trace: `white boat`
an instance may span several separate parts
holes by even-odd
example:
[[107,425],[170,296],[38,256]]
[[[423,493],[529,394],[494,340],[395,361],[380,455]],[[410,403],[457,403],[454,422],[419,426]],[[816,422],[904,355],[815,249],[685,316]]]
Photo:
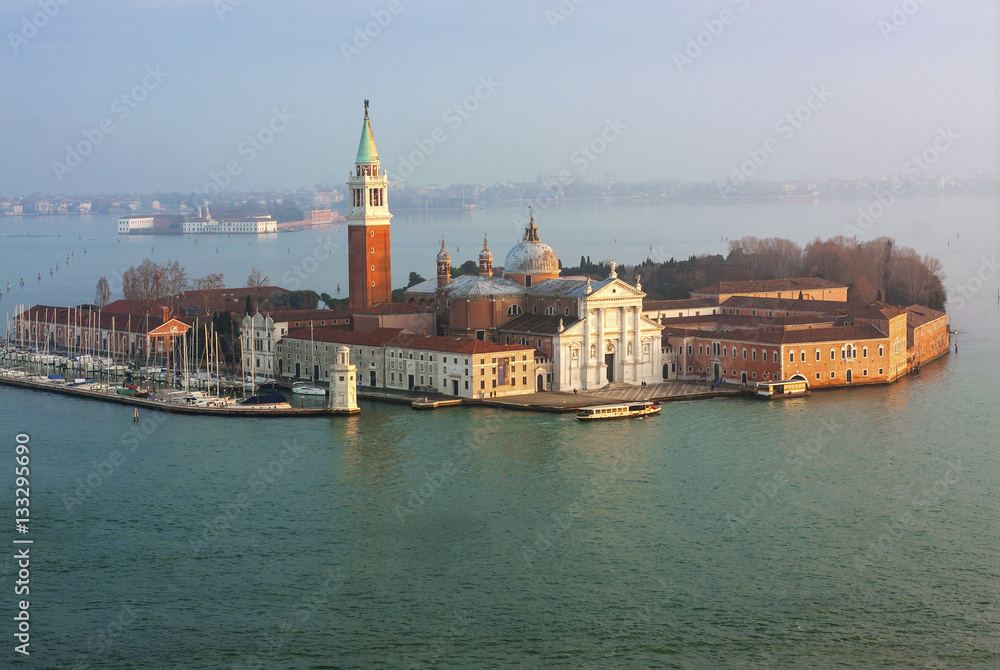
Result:
[[594,420],[624,418],[643,417],[658,414],[661,410],[660,406],[650,401],[638,401],[640,402],[586,407],[577,409],[577,419],[582,420]]
[[314,386],[307,382],[297,382],[292,385],[291,393],[295,394],[313,396],[325,396],[326,392],[325,389]]

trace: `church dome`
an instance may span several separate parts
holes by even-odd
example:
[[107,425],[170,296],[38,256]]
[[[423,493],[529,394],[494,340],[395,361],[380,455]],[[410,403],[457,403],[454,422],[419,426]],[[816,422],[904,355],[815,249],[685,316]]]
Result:
[[548,245],[541,242],[538,233],[538,229],[532,215],[531,220],[525,230],[524,239],[512,248],[506,256],[503,270],[505,274],[521,274],[525,275],[544,274],[558,275],[560,271],[558,258],[554,250]]

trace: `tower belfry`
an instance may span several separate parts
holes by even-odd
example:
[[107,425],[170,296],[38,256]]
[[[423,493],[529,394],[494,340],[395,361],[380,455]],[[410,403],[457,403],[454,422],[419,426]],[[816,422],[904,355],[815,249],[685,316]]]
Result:
[[348,185],[348,210],[349,282],[350,306],[352,310],[369,307],[376,302],[391,302],[391,291],[390,214],[387,204],[388,176],[382,171],[370,124],[368,111],[369,101],[364,100],[365,112],[362,132],[354,168],[349,175]]

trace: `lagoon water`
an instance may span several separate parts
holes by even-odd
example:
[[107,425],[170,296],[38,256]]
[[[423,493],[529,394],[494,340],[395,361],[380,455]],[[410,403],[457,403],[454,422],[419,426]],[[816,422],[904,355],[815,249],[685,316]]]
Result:
[[[360,417],[296,420],[244,420],[145,414],[137,431],[129,408],[0,387],[1,438],[11,446],[18,431],[31,435],[32,660],[37,667],[208,668],[612,667],[743,668],[861,667],[994,668],[1000,664],[1000,511],[997,506],[1000,319],[996,275],[978,289],[974,279],[998,248],[994,199],[960,196],[902,199],[870,231],[942,258],[952,299],[949,308],[960,350],[894,386],[827,392],[779,403],[724,399],[667,405],[658,418],[590,426],[570,417],[463,408],[419,414],[401,406],[363,402]],[[194,276],[220,270],[236,284],[257,264],[276,281],[321,244],[335,249],[302,286],[322,291],[347,284],[344,228],[258,239],[116,238],[113,217],[0,220],[0,283],[25,275],[26,287],[3,295],[0,312],[20,303],[73,304],[90,300],[97,277],[140,260],[154,247],[155,260],[179,259]],[[724,251],[720,237],[785,235],[800,242],[841,233],[862,201],[722,205],[574,204],[536,211],[542,236],[571,265],[584,253],[629,263],[646,258]],[[485,232],[499,258],[517,237],[511,208],[472,212],[397,212],[393,229],[396,284],[413,268],[428,277],[441,233],[456,260],[475,257]],[[3,621],[12,622],[13,595],[0,601]],[[0,483],[3,500],[13,500],[13,476]],[[16,568],[8,550],[0,569],[10,580]]]

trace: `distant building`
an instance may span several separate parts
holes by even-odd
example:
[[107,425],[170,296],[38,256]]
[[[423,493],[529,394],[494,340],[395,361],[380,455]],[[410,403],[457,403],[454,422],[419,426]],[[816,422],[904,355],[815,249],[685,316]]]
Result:
[[182,234],[267,234],[276,233],[278,229],[278,223],[269,216],[258,216],[232,220],[201,219],[185,221],[181,224]]
[[141,231],[151,231],[154,227],[154,217],[150,216],[125,216],[118,219],[118,234],[128,234]]

